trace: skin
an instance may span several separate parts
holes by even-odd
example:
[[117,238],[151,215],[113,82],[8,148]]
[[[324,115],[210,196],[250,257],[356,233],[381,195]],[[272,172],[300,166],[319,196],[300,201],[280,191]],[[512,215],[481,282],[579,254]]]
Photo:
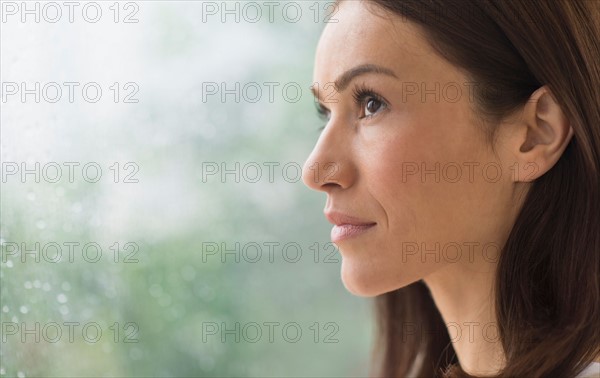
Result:
[[[358,296],[375,296],[403,287],[422,279],[429,288],[446,324],[462,368],[468,373],[484,375],[496,373],[504,363],[502,350],[496,333],[492,291],[499,250],[505,242],[532,181],[549,171],[558,160],[572,137],[574,131],[547,87],[538,88],[523,107],[496,125],[486,125],[475,109],[464,72],[435,53],[417,26],[359,1],[340,2],[335,23],[328,23],[322,35],[316,52],[313,89],[329,119],[303,169],[303,181],[310,188],[327,194],[325,213],[334,210],[377,224],[360,235],[337,242],[342,258],[341,276],[345,287]],[[347,72],[360,65],[378,65],[388,73],[363,72],[349,79],[345,86],[329,86]],[[382,102],[368,98],[357,104],[352,95],[356,86],[366,86],[382,97]],[[485,129],[490,126],[497,129],[495,141],[487,139]],[[440,91],[449,85],[460,86],[462,93]],[[423,168],[435,173],[437,163],[439,179],[432,173],[423,175]],[[429,92],[426,96],[419,87],[422,82]],[[436,102],[436,82],[440,99]]]

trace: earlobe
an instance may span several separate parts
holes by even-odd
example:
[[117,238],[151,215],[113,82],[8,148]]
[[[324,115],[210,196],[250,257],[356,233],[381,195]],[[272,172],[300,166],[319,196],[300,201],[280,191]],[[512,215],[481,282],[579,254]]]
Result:
[[517,167],[530,167],[533,165],[537,171],[532,176],[531,171],[526,175],[516,175],[515,181],[533,181],[550,170],[560,158],[572,138],[574,132],[569,120],[555,99],[547,86],[543,86],[534,92],[525,106],[521,125],[526,129],[521,135],[525,135],[525,139],[521,140],[517,155]]

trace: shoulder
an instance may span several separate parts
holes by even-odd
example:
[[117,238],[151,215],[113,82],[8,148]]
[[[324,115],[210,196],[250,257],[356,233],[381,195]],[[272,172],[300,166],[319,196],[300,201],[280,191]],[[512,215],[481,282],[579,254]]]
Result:
[[598,362],[593,362],[585,368],[582,372],[575,377],[576,378],[600,378],[600,363]]

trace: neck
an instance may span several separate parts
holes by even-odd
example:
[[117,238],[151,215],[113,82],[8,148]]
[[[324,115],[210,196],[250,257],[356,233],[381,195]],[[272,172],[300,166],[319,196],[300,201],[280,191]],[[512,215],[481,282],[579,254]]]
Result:
[[475,258],[471,261],[453,263],[429,276],[424,279],[448,329],[449,335],[461,367],[467,373],[473,375],[492,375],[499,372],[504,362],[504,355],[499,337],[497,324],[494,309],[494,279],[497,261],[492,262]]

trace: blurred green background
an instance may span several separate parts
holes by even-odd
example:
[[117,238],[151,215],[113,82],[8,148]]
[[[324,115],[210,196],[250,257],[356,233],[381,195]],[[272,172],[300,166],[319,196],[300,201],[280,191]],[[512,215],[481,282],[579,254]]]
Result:
[[[371,302],[347,293],[340,280],[340,257],[329,242],[330,226],[322,215],[326,195],[312,192],[303,185],[298,172],[317,139],[322,121],[317,118],[310,89],[315,47],[331,8],[329,2],[290,2],[258,3],[181,1],[97,2],[103,12],[96,23],[81,17],[87,2],[78,3],[71,23],[63,3],[61,20],[46,22],[57,15],[47,2],[28,2],[31,10],[38,3],[41,19],[24,18],[4,1],[0,38],[0,70],[3,94],[0,113],[2,173],[0,220],[1,231],[0,308],[1,323],[0,376],[34,377],[163,376],[318,377],[367,375],[372,344]],[[97,83],[103,94],[97,102],[87,101],[80,92],[86,83]],[[30,93],[22,100],[21,82],[30,90],[40,83],[40,102]],[[72,103],[63,83],[77,82]],[[47,83],[57,83],[64,93],[55,103],[56,87]],[[100,167],[102,175],[94,182],[95,167]],[[221,82],[231,92],[222,97]],[[57,165],[62,175],[54,180]]]

